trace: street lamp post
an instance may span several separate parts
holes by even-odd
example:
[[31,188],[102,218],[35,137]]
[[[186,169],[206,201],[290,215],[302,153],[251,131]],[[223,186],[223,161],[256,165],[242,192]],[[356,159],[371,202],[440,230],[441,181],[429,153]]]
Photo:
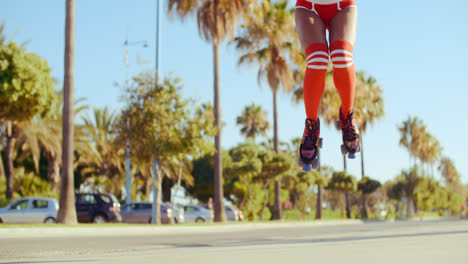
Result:
[[[130,143],[128,135],[127,134],[126,147],[126,202],[127,204],[131,202],[131,195],[130,197],[131,190],[130,167],[131,169],[130,160]],[[128,46],[131,45],[140,45],[144,48],[148,47],[147,41],[145,40],[138,41],[134,42],[129,42],[128,39],[128,35],[125,42],[124,41],[125,51],[125,58],[126,72],[126,76],[125,87],[128,88],[129,84],[129,71],[128,50]],[[129,124],[127,124],[127,133],[129,133],[130,127],[129,129]]]
[[[159,169],[159,158],[153,154],[153,160],[152,158],[154,179],[153,188],[153,195],[152,218],[152,224],[156,224],[157,212],[156,212],[159,205],[160,197],[161,193],[159,189],[155,184],[157,183],[159,188],[162,185],[158,181],[158,177],[157,172],[158,174],[157,166]],[[160,35],[161,13],[161,6],[162,0],[157,0],[156,3],[156,45],[155,72],[156,82],[159,83],[160,69],[159,61],[160,47]],[[173,212],[175,212],[175,208],[172,208]]]

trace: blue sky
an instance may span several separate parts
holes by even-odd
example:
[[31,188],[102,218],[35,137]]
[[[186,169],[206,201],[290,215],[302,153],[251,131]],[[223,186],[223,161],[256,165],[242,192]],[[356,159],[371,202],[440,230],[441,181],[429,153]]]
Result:
[[[397,126],[410,115],[417,116],[425,122],[431,134],[438,139],[443,147],[443,154],[453,159],[458,170],[462,175],[463,182],[468,183],[467,133],[468,125],[466,113],[468,94],[468,76],[466,72],[468,32],[467,0],[437,1],[433,0],[391,1],[357,0],[359,8],[358,32],[354,58],[357,70],[365,72],[375,77],[384,91],[385,117],[365,134],[365,151],[366,175],[384,181],[393,178],[409,166],[408,153],[398,145],[399,137]],[[87,97],[87,105],[99,107],[107,106],[117,111],[123,105],[119,100],[122,91],[114,83],[125,83],[124,44],[127,34],[130,42],[142,40],[149,41],[148,49],[139,45],[129,46],[130,75],[154,67],[155,55],[156,0],[127,1],[121,0],[77,0],[76,12],[75,97]],[[161,71],[181,77],[184,83],[184,96],[196,97],[199,101],[212,102],[213,95],[212,46],[200,38],[195,19],[187,19],[183,24],[176,18],[169,19],[164,13],[162,21]],[[7,37],[20,29],[14,40],[21,42],[29,40],[28,50],[37,53],[49,62],[54,78],[63,81],[63,69],[65,1],[1,0],[0,5],[0,19],[5,19]],[[237,67],[239,55],[232,46],[224,44],[220,49],[221,65],[220,72],[222,117],[226,125],[223,131],[222,145],[226,149],[244,141],[234,120],[245,106],[253,102],[260,105],[267,111],[269,120],[272,124],[272,95],[267,85],[263,84],[259,87],[257,83],[257,67]],[[303,104],[295,105],[289,94],[281,93],[279,99],[279,137],[283,142],[302,135],[305,113]],[[323,126],[321,135],[324,139],[322,162],[336,169],[342,169],[342,157],[339,149],[340,135],[336,130]],[[348,171],[360,178],[360,157],[348,163]],[[138,63],[137,56],[150,63]],[[165,14],[167,10],[167,2],[163,0]]]

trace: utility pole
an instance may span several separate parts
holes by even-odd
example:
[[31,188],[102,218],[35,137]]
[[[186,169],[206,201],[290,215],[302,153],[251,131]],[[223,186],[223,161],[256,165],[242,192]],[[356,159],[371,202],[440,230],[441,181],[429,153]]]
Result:
[[[130,146],[129,135],[127,134],[126,147],[126,202],[127,204],[131,202],[131,179],[130,172],[131,168],[130,159]],[[129,42],[128,39],[128,32],[125,43],[124,41],[125,53],[126,77],[125,86],[127,89],[129,86],[129,67],[128,50],[128,46],[131,45],[137,45],[142,44],[143,49],[144,48],[148,47],[147,41],[143,40],[134,42]],[[128,122],[127,124],[127,133],[129,133],[130,133],[130,128]]]
[[[158,181],[158,176],[157,174],[159,166],[159,160],[157,156],[153,153],[153,160],[152,158],[154,179],[153,182],[153,193],[152,220],[152,224],[156,224],[157,217],[161,214],[156,212],[161,209],[159,203],[160,201],[160,192],[161,182]],[[159,82],[160,70],[159,60],[160,44],[160,36],[161,4],[162,0],[157,0],[156,3],[156,47],[155,64],[155,68],[156,86]],[[156,183],[159,186],[156,189]],[[172,212],[175,212],[174,207]],[[154,150],[157,151],[159,150]]]

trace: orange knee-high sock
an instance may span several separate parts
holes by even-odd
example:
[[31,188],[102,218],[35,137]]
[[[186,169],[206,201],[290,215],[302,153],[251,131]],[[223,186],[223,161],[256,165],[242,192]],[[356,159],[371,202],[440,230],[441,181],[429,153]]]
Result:
[[303,88],[304,90],[304,99],[306,114],[308,119],[312,119],[317,121],[318,117],[318,110],[320,103],[325,87],[325,78],[328,66],[329,57],[328,48],[326,44],[322,43],[315,43],[308,46],[305,51],[307,60],[307,67],[305,72]]
[[343,40],[337,40],[332,43],[330,47],[330,54],[331,60],[333,64],[333,78],[335,86],[340,96],[342,104],[341,109],[342,114],[346,119],[346,117],[351,109],[352,111],[354,102],[356,77],[355,68],[353,60],[353,45],[347,41]]

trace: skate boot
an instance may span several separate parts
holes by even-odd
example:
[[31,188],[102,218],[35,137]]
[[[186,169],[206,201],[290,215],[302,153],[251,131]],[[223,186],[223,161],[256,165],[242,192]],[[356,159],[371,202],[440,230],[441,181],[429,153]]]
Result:
[[320,132],[320,120],[316,121],[310,119],[306,119],[304,131],[302,140],[299,148],[299,152],[298,165],[303,167],[303,171],[311,171],[311,167],[318,170],[318,148],[321,148],[322,144],[322,140],[323,139],[319,138]]
[[355,119],[353,110],[350,110],[346,118],[344,118],[341,111],[341,106],[340,109],[339,116],[340,120],[336,122],[336,126],[338,130],[342,130],[343,143],[341,146],[341,151],[343,155],[348,154],[348,158],[353,159],[355,158],[355,153],[360,151],[360,134]]

